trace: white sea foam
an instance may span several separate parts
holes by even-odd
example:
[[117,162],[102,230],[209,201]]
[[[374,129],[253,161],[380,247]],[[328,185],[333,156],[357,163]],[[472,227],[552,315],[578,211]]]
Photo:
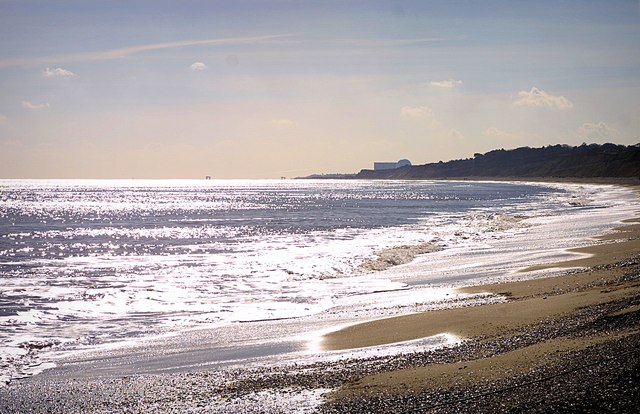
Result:
[[[584,244],[586,238],[606,231],[612,223],[634,215],[635,195],[623,188],[606,186],[550,185],[554,190],[501,183],[330,182],[114,183],[5,181],[0,183],[8,197],[0,212],[0,248],[4,275],[0,280],[0,299],[16,310],[0,317],[0,337],[15,337],[16,331],[26,332],[22,344],[57,337],[65,346],[102,343],[207,326],[219,326],[239,322],[309,317],[349,321],[356,317],[380,317],[401,309],[419,309],[446,299],[452,286],[518,277],[517,268],[570,255],[561,249]],[[6,353],[21,345],[4,339]],[[370,266],[382,257],[383,267]]]

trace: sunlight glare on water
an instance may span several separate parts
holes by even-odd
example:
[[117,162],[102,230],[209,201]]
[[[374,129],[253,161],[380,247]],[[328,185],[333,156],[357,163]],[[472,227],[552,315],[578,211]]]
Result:
[[[410,262],[418,255],[435,250],[490,246],[491,241],[527,231],[527,220],[564,213],[573,194],[560,187],[504,183],[323,181],[288,180],[284,181],[144,181],[0,180],[0,337],[5,354],[26,344],[59,343],[76,346],[90,345],[202,325],[297,317],[316,314],[349,298],[407,287],[404,281],[373,272]],[[571,211],[599,208],[592,204]]]

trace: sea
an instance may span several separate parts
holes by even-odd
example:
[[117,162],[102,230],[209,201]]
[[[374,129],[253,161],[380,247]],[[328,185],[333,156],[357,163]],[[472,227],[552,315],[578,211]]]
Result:
[[[0,384],[34,374],[53,366],[46,356],[60,350],[81,350],[201,329],[211,329],[251,322],[255,324],[303,318],[319,319],[342,312],[351,321],[361,309],[405,309],[441,300],[456,287],[526,277],[519,270],[525,266],[576,257],[565,249],[596,242],[591,237],[605,232],[636,213],[638,196],[624,187],[603,185],[449,181],[266,180],[0,180]],[[365,317],[380,316],[373,311]]]

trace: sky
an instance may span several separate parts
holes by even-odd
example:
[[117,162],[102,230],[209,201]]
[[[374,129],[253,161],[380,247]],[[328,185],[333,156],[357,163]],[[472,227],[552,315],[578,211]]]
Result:
[[273,178],[302,176],[314,173],[349,173],[372,167],[374,161],[395,161],[406,158],[417,164],[467,158],[493,149],[607,142],[630,145],[640,142],[640,1],[517,1],[237,0],[231,1],[169,0],[0,0],[0,178],[246,178]]

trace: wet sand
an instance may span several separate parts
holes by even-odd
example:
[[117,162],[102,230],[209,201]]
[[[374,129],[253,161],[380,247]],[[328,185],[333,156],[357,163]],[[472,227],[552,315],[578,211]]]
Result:
[[[459,356],[448,361],[421,362],[408,367],[369,375],[344,386],[331,396],[333,411],[356,412],[357,401],[369,401],[369,406],[379,406],[374,412],[392,412],[394,407],[415,407],[445,412],[485,411],[502,412],[515,409],[527,412],[547,412],[570,409],[563,404],[571,401],[571,407],[589,412],[623,412],[639,403],[640,387],[636,381],[640,346],[640,220],[634,218],[611,234],[599,237],[600,244],[572,250],[589,256],[560,263],[546,264],[524,269],[522,273],[554,268],[587,268],[560,276],[464,288],[460,292],[469,294],[485,292],[505,296],[506,302],[459,309],[449,309],[389,318],[352,326],[327,335],[324,342],[326,349],[339,349],[374,345],[448,332],[460,336],[466,344],[457,349]],[[604,382],[601,389],[594,389],[585,377],[581,364],[587,363],[592,374],[603,367],[590,365],[594,360],[610,367],[597,375]],[[566,373],[560,389],[553,373]],[[532,402],[536,398],[547,399],[550,405],[537,405]],[[516,396],[507,404],[504,391]],[[528,384],[532,386],[511,389],[514,384]],[[584,391],[589,389],[592,397],[584,398]],[[380,401],[380,396],[385,396],[386,402]],[[601,404],[602,410],[594,409]]]
[[409,354],[341,360],[332,362],[308,362],[149,375],[91,376],[78,377],[42,375],[16,382],[0,389],[0,413],[35,412],[128,412],[143,413],[168,412],[249,413],[316,412],[327,413],[480,412],[631,412],[637,408],[640,397],[640,223],[636,219],[612,234],[601,237],[599,245],[575,250],[594,256],[523,270],[538,271],[553,267],[566,267],[568,273],[561,276],[463,288],[460,293],[488,293],[504,296],[505,302],[388,318],[350,327],[327,335],[324,340],[325,349],[340,349],[388,343],[451,331],[465,340],[453,346]]
[[[630,295],[638,294],[638,287],[631,285],[623,285],[611,290],[602,291],[601,285],[617,278],[623,269],[600,269],[563,276],[487,285],[460,289],[459,293],[491,293],[508,297],[508,302],[468,308],[442,310],[383,319],[352,326],[325,336],[323,345],[326,350],[336,350],[379,345],[409,340],[446,333],[468,338],[484,335],[496,335],[552,317],[575,311],[582,307],[622,299]],[[588,267],[617,262],[640,252],[640,225],[632,224],[619,229],[615,233],[599,238],[609,243],[572,250],[578,253],[586,253],[593,256],[560,263],[542,265],[523,270],[523,272],[559,267]]]

